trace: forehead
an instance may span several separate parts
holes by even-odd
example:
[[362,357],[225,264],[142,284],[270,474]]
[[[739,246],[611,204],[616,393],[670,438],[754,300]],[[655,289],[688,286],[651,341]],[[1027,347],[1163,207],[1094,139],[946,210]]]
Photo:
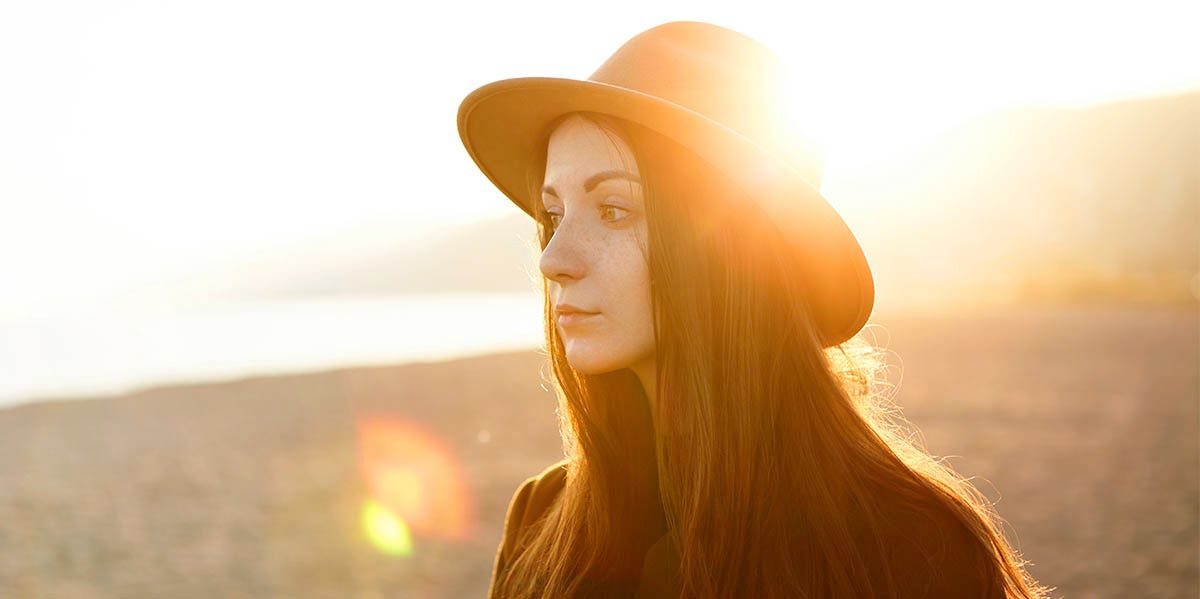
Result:
[[621,169],[637,174],[636,162],[627,144],[615,134],[611,134],[585,118],[573,115],[562,122],[550,135],[547,152],[546,183],[561,177],[586,177],[595,172],[608,169]]

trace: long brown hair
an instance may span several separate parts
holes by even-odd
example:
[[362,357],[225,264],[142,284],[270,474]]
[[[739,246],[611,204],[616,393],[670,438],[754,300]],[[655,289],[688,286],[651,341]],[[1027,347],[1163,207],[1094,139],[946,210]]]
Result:
[[[656,343],[657,397],[653,412],[638,380],[628,368],[593,376],[574,371],[567,362],[544,278],[546,352],[552,367],[564,451],[569,461],[562,495],[521,540],[514,558],[495,583],[496,596],[510,598],[580,597],[608,582],[611,588],[634,588],[653,532],[639,515],[658,501],[680,558],[678,580],[684,597],[892,597],[900,577],[885,557],[888,535],[900,518],[939,523],[932,534],[957,534],[975,549],[970,574],[981,580],[1001,580],[1008,597],[1041,598],[1046,591],[1023,570],[1024,563],[999,531],[1002,520],[982,493],[919,446],[878,380],[886,365],[879,350],[859,337],[827,349],[809,314],[803,280],[797,276],[785,243],[753,204],[691,151],[646,128],[599,114],[577,112],[631,147],[641,176],[649,231],[647,248]],[[544,144],[529,178],[530,202],[538,209],[545,163]],[[539,209],[538,238],[544,250],[553,231]]]

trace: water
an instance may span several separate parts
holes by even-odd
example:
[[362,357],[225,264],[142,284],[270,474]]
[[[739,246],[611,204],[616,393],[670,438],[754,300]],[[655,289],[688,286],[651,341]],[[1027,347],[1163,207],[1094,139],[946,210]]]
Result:
[[0,324],[0,406],[51,397],[117,394],[148,386],[185,382],[198,382],[341,367],[433,360],[537,347],[542,343],[542,306],[539,294],[478,294],[460,293],[368,298],[341,298],[233,303],[186,308],[139,305],[108,306],[52,316],[40,316]]

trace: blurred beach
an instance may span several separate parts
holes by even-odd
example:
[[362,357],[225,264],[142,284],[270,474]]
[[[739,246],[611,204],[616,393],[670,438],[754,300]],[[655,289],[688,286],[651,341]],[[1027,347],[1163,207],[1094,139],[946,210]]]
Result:
[[777,49],[797,84],[778,106],[826,147],[819,189],[853,232],[869,261],[876,302],[862,339],[888,349],[893,400],[927,444],[997,504],[1007,534],[1039,580],[1067,599],[1200,597],[1200,108],[1196,7],[1183,3],[1006,3],[1001,9],[939,3],[827,3],[805,5],[800,36],[790,4],[646,5],[634,2],[576,15],[566,6],[424,4],[418,17],[403,3],[88,3],[0,3],[0,71],[12,92],[0,98],[0,471],[0,599],[143,598],[471,598],[485,595],[508,503],[520,482],[563,457],[548,363],[539,352],[544,328],[537,229],[470,159],[454,129],[456,106],[477,85],[515,75],[587,76],[630,34],[683,15],[732,27]]
[[[521,481],[562,456],[545,358],[534,351],[515,351],[441,361],[349,368],[145,389],[120,396],[42,401],[0,409],[0,594],[9,598],[136,597],[482,597],[486,590],[508,500]],[[889,382],[899,386],[895,400],[934,454],[943,457],[994,502],[1034,576],[1067,598],[1195,597],[1200,586],[1200,453],[1197,446],[1200,351],[1200,322],[1195,305],[1173,307],[1098,305],[994,309],[972,313],[879,316],[861,335],[891,352]]]

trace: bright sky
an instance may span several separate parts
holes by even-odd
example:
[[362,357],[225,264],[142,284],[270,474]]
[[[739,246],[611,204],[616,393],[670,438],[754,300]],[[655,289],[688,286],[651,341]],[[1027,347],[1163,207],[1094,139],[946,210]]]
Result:
[[491,80],[530,75],[585,78],[625,40],[644,29],[669,20],[705,20],[737,29],[774,47],[804,81],[806,118],[829,147],[825,193],[836,203],[836,186],[960,120],[994,108],[1030,103],[1078,105],[1200,87],[1199,4],[1192,2],[936,2],[609,2],[585,6],[556,1],[478,3],[226,0],[167,2],[25,0],[0,4],[0,277],[0,320],[145,289],[169,275],[356,227],[395,228],[398,236],[418,236],[451,224],[511,213],[514,209],[475,168],[456,137],[457,104],[470,90]]

